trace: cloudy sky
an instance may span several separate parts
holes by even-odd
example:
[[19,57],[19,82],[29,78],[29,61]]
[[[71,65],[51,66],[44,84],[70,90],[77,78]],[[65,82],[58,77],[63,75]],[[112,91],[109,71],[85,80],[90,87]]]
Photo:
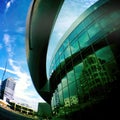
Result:
[[[26,59],[25,46],[26,19],[29,7],[31,3],[31,0],[0,0],[0,44],[0,81],[10,77],[14,78],[16,82],[15,92],[14,97],[15,95],[15,100],[20,103],[27,103],[32,107],[36,109],[37,109],[37,103],[41,101],[42,102],[44,102],[44,100],[39,96],[34,87],[32,83],[28,68]],[[5,75],[3,76],[5,65],[7,61],[7,67]]]
[[[25,39],[26,29],[26,19],[28,11],[30,5],[32,0],[0,0],[0,51],[0,81],[10,77],[14,78],[16,82],[15,95],[15,100],[18,102],[23,103],[27,103],[36,110],[37,110],[37,106],[38,102],[44,102],[44,100],[39,96],[34,87],[30,76],[27,64],[26,57]],[[66,0],[61,12],[59,18],[56,23],[55,28],[52,35],[51,36],[51,40],[49,49],[52,53],[54,50],[53,43],[57,44],[59,40],[65,32],[73,22],[83,11],[97,0]],[[4,76],[3,76],[6,63],[7,63],[6,72]],[[50,59],[51,54],[49,53],[50,56],[48,56],[48,61],[50,61],[51,57]]]

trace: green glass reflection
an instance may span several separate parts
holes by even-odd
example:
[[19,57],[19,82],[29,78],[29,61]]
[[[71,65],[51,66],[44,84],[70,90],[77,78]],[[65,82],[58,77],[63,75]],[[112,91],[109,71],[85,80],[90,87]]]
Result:
[[60,56],[60,60],[61,68],[64,66],[65,62],[64,59],[65,61],[64,54],[61,54]]
[[78,41],[74,41],[76,42],[73,42],[70,44],[72,53],[73,54],[79,51],[80,50],[79,46]]
[[69,94],[68,87],[66,87],[64,88],[63,89],[64,100],[66,98],[69,98]]
[[61,82],[58,86],[58,91],[62,90],[62,87]]
[[100,30],[100,28],[98,24],[96,23],[94,24],[88,29],[88,33],[90,37],[91,38],[97,34]]
[[80,44],[80,48],[83,48],[88,46],[87,41],[88,43],[89,37],[87,32],[84,32],[83,34],[78,37],[78,40]]
[[67,82],[67,77],[64,77],[62,80],[62,86],[65,87],[66,87],[68,83]]
[[55,60],[56,62],[59,57],[59,53],[57,52],[55,56]]
[[70,56],[71,56],[70,47],[69,45],[65,50],[65,58],[66,58]]
[[114,47],[112,45],[110,46],[108,46],[101,49],[97,51],[96,50],[96,55],[100,62],[102,67],[102,72],[99,72],[100,77],[102,78],[102,83],[105,84],[111,82],[109,81],[114,81],[116,79],[116,75],[117,71],[118,71],[116,62],[111,48]]
[[70,96],[74,96],[77,95],[77,89],[76,82],[72,82],[74,83],[69,84]]
[[112,24],[115,23],[111,21],[113,20],[109,18],[111,17],[105,16],[100,19],[102,20],[99,20],[99,23],[103,30],[103,31],[108,32],[113,28]]
[[58,67],[60,63],[59,59],[57,59],[56,63],[56,67]]
[[75,81],[75,79],[74,70],[71,71],[67,73],[68,83],[70,83],[74,81]]
[[63,92],[61,91],[59,91],[59,95],[60,105],[63,106],[64,104],[63,96]]
[[63,43],[63,47],[66,48],[67,47],[69,43],[69,39],[66,39]]
[[104,61],[105,62],[112,61],[110,60],[114,59],[113,53],[112,52],[110,46],[106,46],[108,47],[105,47],[97,51],[96,50],[96,55],[99,59]]
[[59,55],[61,55],[62,54],[64,49],[62,44],[61,47],[59,49]]
[[75,74],[75,78],[78,79],[79,79],[82,73],[83,65],[83,63],[81,63],[77,65],[74,67]]

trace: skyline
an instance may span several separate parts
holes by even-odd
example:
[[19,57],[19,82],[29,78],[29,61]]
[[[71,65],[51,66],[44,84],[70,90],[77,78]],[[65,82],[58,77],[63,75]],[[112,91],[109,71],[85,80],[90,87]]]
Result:
[[[4,1],[0,0],[0,17],[1,21],[0,28],[0,59],[1,57],[0,64],[0,78],[1,80],[4,72],[6,61],[7,61],[6,71],[5,75],[3,79],[10,77],[14,78],[16,80],[15,97],[16,101],[27,103],[35,109],[37,109],[37,103],[40,102],[45,102],[40,96],[37,92],[32,82],[27,63],[26,56],[26,48],[25,42],[26,28],[27,16],[28,12],[31,2],[31,0],[19,0],[21,1],[15,0],[6,0]],[[78,0],[74,1],[70,0],[66,0],[61,12],[56,22],[55,27],[52,34],[51,35],[50,40],[50,44],[51,48],[48,49],[48,54],[51,55],[53,51],[54,53],[55,45],[53,48],[53,45],[58,43],[58,42],[62,36],[70,26],[77,18],[86,8],[79,7],[82,6],[83,2],[85,2],[87,8],[97,0],[89,0],[80,1]],[[51,58],[48,56],[48,57],[49,64]],[[71,12],[71,7],[73,8]],[[49,66],[47,63],[47,67]],[[51,53],[49,53],[50,50]]]

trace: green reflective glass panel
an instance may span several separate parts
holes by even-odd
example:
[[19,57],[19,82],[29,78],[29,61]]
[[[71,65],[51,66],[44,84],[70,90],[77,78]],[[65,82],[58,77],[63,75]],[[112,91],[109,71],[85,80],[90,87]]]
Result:
[[83,32],[84,27],[84,23],[82,22],[76,27],[75,32],[77,34],[79,34],[82,30]]
[[102,84],[105,84],[116,79],[117,75],[116,77],[116,74],[118,70],[117,64],[116,63],[115,58],[113,54],[112,47],[116,47],[112,45],[110,46],[108,46],[101,49],[97,51],[96,50],[96,55],[99,62],[100,65],[101,63],[101,68],[98,68],[102,71],[99,71],[99,76],[101,77],[102,81],[101,80]]
[[58,86],[58,91],[62,90],[62,87],[61,82]]
[[93,25],[88,29],[88,33],[90,37],[91,38],[95,36],[100,30],[100,28],[98,24],[96,22],[95,24],[91,24]]
[[55,97],[55,93],[53,93],[53,106],[57,105],[56,104]]
[[63,90],[64,99],[67,98],[69,98],[69,94],[68,87],[65,87]]
[[57,52],[55,56],[55,60],[56,62],[59,56],[59,53]]
[[64,77],[62,80],[62,86],[65,87],[67,86],[67,77]]
[[61,54],[60,57],[60,63],[64,61],[64,54]]
[[65,62],[64,59],[65,61],[64,54],[61,54],[60,56],[60,60],[61,68],[64,66]]
[[[119,28],[120,22],[117,21],[120,19],[120,13],[119,15],[120,11],[120,10],[117,12],[113,12],[110,16],[111,19],[113,23],[112,25],[119,25],[118,26]],[[116,27],[117,26],[115,26],[115,27]]]
[[64,105],[63,94],[63,92],[61,91],[59,91],[59,95],[60,105]]
[[108,47],[105,47],[97,51],[96,50],[96,55],[99,60],[103,61],[103,63],[107,62],[113,59],[114,59],[113,52],[111,50],[110,46],[106,46]]
[[67,73],[68,83],[72,83],[71,82],[75,81],[74,70],[71,71]]
[[113,23],[111,18],[110,20],[110,16],[103,16],[99,21],[99,23],[102,28],[104,32],[110,32],[110,31],[113,27],[113,25],[112,25],[114,22]]
[[59,48],[59,55],[61,55],[63,51],[64,50],[63,45]]
[[81,63],[77,65],[74,67],[75,74],[75,78],[78,79],[79,79],[82,73],[83,65],[83,63]]
[[78,95],[77,94],[77,89],[76,82],[74,82],[70,84],[69,85],[70,96]]
[[88,34],[87,32],[83,32],[85,33],[81,33],[83,34],[79,36],[78,39],[80,46],[80,48],[83,48],[88,46],[88,43],[87,43],[89,39]]
[[58,67],[60,63],[59,59],[57,59],[56,63],[56,67]]
[[73,54],[79,51],[80,50],[78,41],[74,41],[76,42],[73,42],[70,44],[72,53]]
[[71,56],[70,47],[69,45],[65,50],[65,58],[66,58],[70,56]]
[[83,94],[82,87],[80,81],[80,80],[79,78],[76,82],[77,86],[77,89],[78,95],[82,95]]
[[69,43],[69,39],[67,38],[63,43],[63,47],[66,48],[67,47]]

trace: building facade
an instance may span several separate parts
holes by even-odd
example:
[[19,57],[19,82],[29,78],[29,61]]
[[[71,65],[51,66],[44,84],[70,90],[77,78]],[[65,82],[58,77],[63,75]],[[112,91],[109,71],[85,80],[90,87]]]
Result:
[[18,104],[14,102],[9,102],[10,106],[11,109],[18,112],[26,115],[31,115],[32,117],[35,113],[35,112],[32,108],[24,106],[25,105]]
[[9,78],[5,79],[3,82],[2,80],[1,87],[1,94],[0,98],[6,101],[6,102],[10,102],[9,101],[14,99],[14,92],[16,83],[13,78]]
[[44,119],[50,119],[52,115],[51,106],[47,103],[40,103],[42,102],[38,103],[38,109],[37,113],[39,117],[39,118]]
[[[37,57],[38,53],[41,54],[42,48],[40,50],[40,42],[35,42],[41,40],[39,38],[34,36],[34,32],[31,32],[29,39],[33,45],[33,49],[28,48],[27,51],[28,59],[28,63],[32,79],[38,91],[43,98],[52,106],[53,116],[58,117],[70,119],[76,117],[84,119],[87,118],[99,119],[111,117],[118,117],[116,106],[117,108],[119,105],[119,101],[118,97],[120,85],[120,80],[119,82],[120,74],[120,53],[119,49],[120,45],[120,11],[119,2],[115,2],[112,0],[100,0],[93,5],[84,12],[73,24],[64,35],[61,39],[54,53],[52,58],[51,63],[49,70],[49,74],[48,78],[41,74],[42,78],[38,75],[41,71],[46,73],[46,69],[42,64],[43,61]],[[32,31],[34,26],[31,21],[30,25],[32,26],[30,30]],[[32,60],[37,58],[38,63],[33,63],[37,60]],[[38,38],[37,40],[33,42],[33,38]],[[44,49],[48,47],[45,43]],[[32,20],[36,18],[37,17],[33,17]],[[45,56],[44,60],[47,62]],[[35,49],[38,50],[37,54]],[[37,75],[36,78],[33,76]],[[36,85],[36,83],[39,84],[41,85]],[[26,45],[31,45],[30,43]],[[47,54],[47,52],[44,53]],[[108,111],[108,113],[105,112]]]

